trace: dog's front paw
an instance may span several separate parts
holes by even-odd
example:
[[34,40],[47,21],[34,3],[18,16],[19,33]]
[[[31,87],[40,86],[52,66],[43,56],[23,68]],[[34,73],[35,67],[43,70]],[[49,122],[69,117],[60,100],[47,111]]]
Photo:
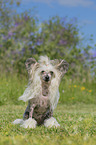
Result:
[[11,123],[13,124],[21,124],[25,121],[22,119],[16,119],[16,120]]
[[57,122],[55,118],[51,117],[52,118],[46,119],[44,122],[44,126],[46,127],[50,127],[48,128],[54,127],[55,128],[60,127],[59,123]]
[[30,118],[26,120],[20,125],[20,126],[24,128],[36,128],[37,123],[34,119]]

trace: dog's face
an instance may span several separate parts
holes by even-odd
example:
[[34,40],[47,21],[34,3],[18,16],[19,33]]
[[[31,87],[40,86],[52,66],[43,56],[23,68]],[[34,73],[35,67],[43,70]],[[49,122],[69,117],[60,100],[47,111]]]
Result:
[[42,61],[40,60],[39,59],[39,63],[33,58],[31,58],[27,59],[26,63],[25,64],[28,71],[29,77],[34,79],[34,75],[32,74],[36,73],[37,70],[39,76],[40,76],[41,81],[46,83],[50,83],[52,79],[56,77],[56,76],[58,77],[56,74],[55,76],[56,72],[60,73],[59,77],[62,78],[65,73],[67,72],[69,64],[64,60],[45,60],[46,58],[49,59],[46,57],[44,57]]
[[52,78],[56,77],[55,76],[54,72],[52,71],[48,71],[42,70],[40,74],[41,81],[43,81],[47,83],[48,81],[48,83],[51,82]]

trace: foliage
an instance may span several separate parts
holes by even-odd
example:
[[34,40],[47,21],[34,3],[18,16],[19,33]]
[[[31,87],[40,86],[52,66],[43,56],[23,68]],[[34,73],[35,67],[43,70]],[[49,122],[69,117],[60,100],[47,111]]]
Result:
[[[57,58],[58,59],[64,59],[69,62],[70,65],[69,74],[74,77],[78,77],[82,79],[83,79],[82,76],[88,78],[91,70],[95,73],[96,69],[95,64],[96,66],[95,59],[96,57],[90,55],[90,50],[93,50],[92,49],[91,45],[84,46],[84,44],[80,37],[79,30],[77,23],[77,19],[75,18],[68,20],[68,18],[67,17],[61,18],[57,16],[50,18],[48,21],[40,22],[37,18],[32,12],[34,13],[34,11],[28,11],[20,13],[17,12],[16,3],[18,8],[21,3],[17,0],[13,1],[14,0],[8,0],[10,1],[4,0],[0,0],[0,53],[0,67],[1,73],[4,69],[8,72],[13,72],[13,71],[24,74],[26,73],[24,64],[27,58],[29,57],[33,57],[37,60],[40,55],[46,55],[53,59]],[[16,9],[15,11],[13,10]],[[82,48],[81,46],[82,43]]]

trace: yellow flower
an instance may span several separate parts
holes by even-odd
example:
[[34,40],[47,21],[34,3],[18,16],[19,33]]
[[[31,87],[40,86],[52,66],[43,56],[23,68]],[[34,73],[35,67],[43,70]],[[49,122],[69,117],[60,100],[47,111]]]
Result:
[[71,98],[74,99],[74,97]]
[[74,85],[74,89],[75,88],[78,86]]
[[81,87],[81,91],[85,90],[85,87]]
[[92,90],[89,90],[89,92],[92,92]]

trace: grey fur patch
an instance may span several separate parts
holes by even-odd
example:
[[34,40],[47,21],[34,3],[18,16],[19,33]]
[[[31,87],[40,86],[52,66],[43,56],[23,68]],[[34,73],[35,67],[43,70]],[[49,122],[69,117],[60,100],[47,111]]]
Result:
[[69,65],[65,60],[61,60],[61,61],[56,67],[62,74],[63,75],[68,71]]
[[46,97],[40,97],[42,98],[37,98],[31,99],[28,103],[28,105],[23,116],[24,121],[25,120],[29,118],[29,115],[31,111],[32,106],[33,107],[33,111],[34,110],[32,115],[32,119],[33,118],[37,121],[38,125],[40,125],[44,123],[44,120],[51,117],[53,113],[50,106],[50,102],[48,98]]
[[29,69],[32,64],[33,66],[36,62],[37,61],[33,58],[28,58],[25,63],[26,69]]

